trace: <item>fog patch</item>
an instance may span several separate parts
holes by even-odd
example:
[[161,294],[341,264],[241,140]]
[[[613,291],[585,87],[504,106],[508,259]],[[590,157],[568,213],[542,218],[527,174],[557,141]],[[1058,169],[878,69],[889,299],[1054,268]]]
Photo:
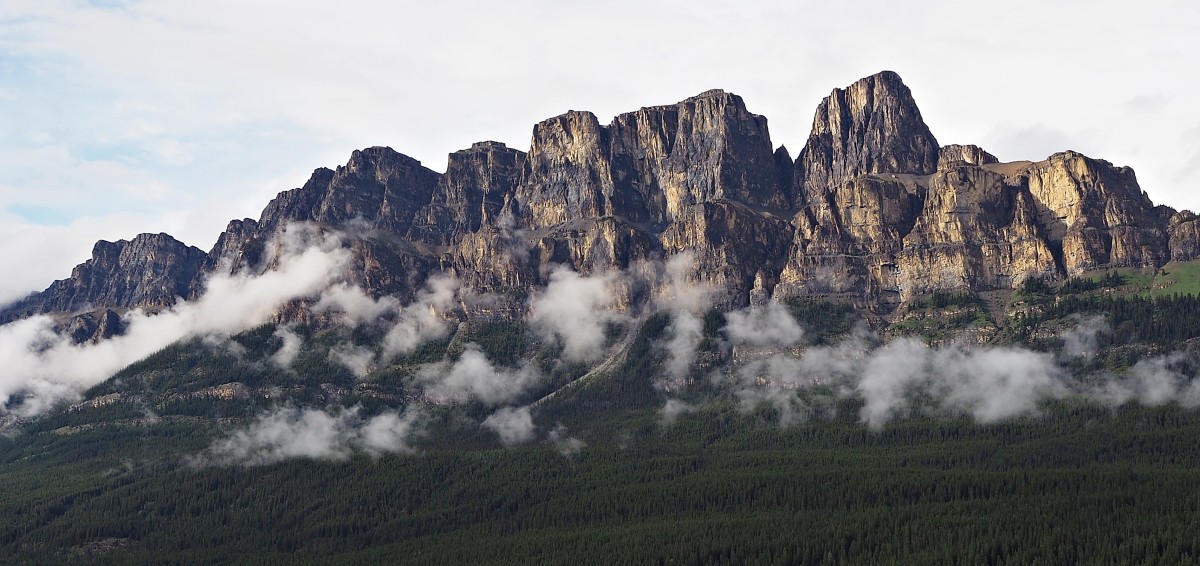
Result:
[[375,352],[368,348],[348,343],[339,343],[329,350],[329,359],[347,368],[359,379],[366,377],[373,368],[375,361]]
[[396,324],[388,331],[383,342],[383,358],[389,359],[397,355],[411,354],[418,347],[428,341],[444,338],[449,332],[450,324],[439,314],[448,310],[454,303],[459,286],[459,280],[451,273],[442,273],[430,277],[413,302],[397,311]]
[[321,233],[304,225],[291,225],[274,239],[272,263],[277,269],[260,274],[213,275],[207,280],[204,293],[194,301],[182,302],[154,315],[136,309],[123,316],[125,334],[95,343],[75,344],[55,332],[54,320],[46,316],[36,316],[0,326],[0,366],[7,368],[0,376],[0,404],[6,405],[18,394],[23,398],[19,405],[8,409],[25,416],[36,415],[65,400],[75,400],[86,389],[99,383],[130,364],[182,339],[209,335],[222,338],[251,329],[268,321],[279,308],[291,301],[312,296],[332,283],[345,271],[350,256],[338,235]]
[[694,406],[675,398],[668,398],[659,411],[659,423],[661,427],[666,428],[673,426],[678,419],[682,414],[696,410]]
[[563,346],[563,356],[570,362],[591,362],[599,358],[604,352],[607,324],[622,321],[625,317],[612,309],[616,294],[615,287],[617,280],[616,274],[606,273],[585,277],[566,267],[559,266],[550,275],[550,280],[546,288],[531,299],[529,321],[534,330],[545,338],[559,341]]
[[504,446],[513,446],[527,442],[533,439],[535,435],[535,429],[530,408],[526,406],[518,408],[504,407],[498,410],[484,420],[482,426],[496,433]]
[[388,412],[366,419],[359,417],[357,408],[335,410],[301,409],[293,407],[282,407],[261,414],[246,428],[234,431],[216,441],[200,455],[190,457],[187,461],[191,466],[266,465],[297,458],[340,461],[346,459],[359,452],[375,456],[391,453],[407,453],[415,451],[408,442],[419,432],[418,424],[421,414],[412,410],[402,413]]
[[512,401],[542,379],[541,373],[530,363],[517,368],[496,367],[475,343],[468,343],[459,359],[453,362],[445,361],[427,365],[418,372],[417,379],[423,384],[426,396],[437,402],[462,402],[476,398],[486,404],[492,405]]
[[282,341],[280,348],[273,353],[270,360],[274,365],[281,369],[289,369],[299,354],[303,341],[300,335],[288,327],[280,327],[275,330],[273,335]]
[[1110,332],[1109,324],[1102,315],[1094,315],[1089,317],[1075,316],[1071,317],[1077,323],[1059,334],[1063,344],[1061,354],[1068,359],[1082,359],[1089,360],[1093,358],[1099,349],[1098,339],[1100,335]]
[[671,320],[666,330],[668,338],[663,344],[668,354],[665,370],[667,381],[657,383],[661,388],[683,380],[693,365],[698,347],[703,337],[703,322],[700,317],[711,305],[716,289],[706,282],[694,281],[697,265],[694,254],[688,250],[670,257],[664,265],[659,295],[655,298],[658,306],[670,313]]
[[586,447],[586,443],[582,440],[569,434],[568,429],[563,425],[559,424],[548,435],[549,440],[564,457],[568,458],[572,458],[580,453]]
[[772,346],[777,347],[788,347],[798,345],[804,337],[804,330],[783,304],[773,300],[762,306],[752,306],[746,309],[732,311],[726,314],[726,324],[723,330],[730,341],[735,344],[745,344],[762,347]]

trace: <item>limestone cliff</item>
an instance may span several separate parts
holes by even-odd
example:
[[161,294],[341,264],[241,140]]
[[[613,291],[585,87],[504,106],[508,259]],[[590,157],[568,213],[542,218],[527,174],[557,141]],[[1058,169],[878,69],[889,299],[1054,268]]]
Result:
[[[750,112],[740,97],[717,89],[674,103],[619,114],[606,126],[589,112],[572,111],[535,124],[528,153],[494,142],[481,142],[450,155],[444,175],[386,147],[356,150],[343,167],[317,169],[302,187],[280,193],[256,219],[234,220],[207,254],[164,235],[142,235],[129,242],[103,243],[70,276],[0,312],[2,322],[43,312],[72,314],[71,330],[81,341],[116,330],[119,322],[102,309],[157,308],[201,293],[208,274],[270,270],[271,242],[290,221],[341,232],[352,261],[342,278],[374,294],[409,300],[432,271],[451,270],[472,290],[523,298],[561,264],[588,274],[687,251],[693,254],[699,277],[726,291],[723,302],[731,305],[795,295],[835,295],[880,313],[934,290],[1010,290],[1029,277],[1060,279],[1094,269],[1159,266],[1200,257],[1200,226],[1194,214],[1152,204],[1129,169],[1067,151],[1038,162],[1004,163],[977,145],[940,145],[923,121],[910,90],[895,73],[883,72],[835,90],[818,105],[807,142],[793,161],[786,148],[772,146],[765,118]],[[302,303],[283,315],[306,320]]]

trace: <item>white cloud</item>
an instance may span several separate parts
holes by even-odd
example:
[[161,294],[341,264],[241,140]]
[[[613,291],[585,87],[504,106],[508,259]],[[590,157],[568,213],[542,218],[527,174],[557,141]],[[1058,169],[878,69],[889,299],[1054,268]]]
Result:
[[299,409],[292,407],[283,407],[262,413],[245,428],[233,431],[223,438],[216,441],[204,452],[187,460],[194,466],[221,465],[265,465],[296,458],[328,460],[345,460],[356,452],[377,456],[387,453],[406,453],[414,451],[409,442],[419,432],[418,425],[421,414],[413,409],[402,413],[386,412],[365,420],[359,417],[357,408],[338,410]]
[[570,435],[568,429],[563,425],[559,423],[548,435],[548,439],[559,451],[564,457],[571,458],[579,454],[588,445],[584,441],[576,437]]
[[329,350],[329,358],[347,368],[358,378],[363,378],[371,371],[375,362],[375,353],[369,348],[348,343],[339,343]]
[[301,225],[294,225],[279,238],[279,269],[259,275],[213,276],[208,280],[204,294],[193,302],[182,302],[154,316],[136,310],[125,316],[126,334],[94,344],[77,345],[53,332],[54,323],[50,317],[37,316],[0,326],[0,364],[9,369],[0,376],[0,402],[6,403],[15,393],[27,393],[18,411],[27,414],[41,412],[59,400],[74,398],[85,389],[102,381],[126,366],[174,342],[189,337],[211,335],[225,336],[250,329],[267,321],[277,309],[288,301],[313,295],[330,284],[343,272],[349,256],[336,235],[320,235]]
[[1060,333],[1060,337],[1063,341],[1062,354],[1069,358],[1079,358],[1090,359],[1095,356],[1098,348],[1098,337],[1102,334],[1109,332],[1110,328],[1105,318],[1099,314],[1088,317],[1078,316],[1072,317],[1076,324]]
[[756,346],[773,346],[784,347],[797,345],[804,336],[804,331],[785,306],[775,301],[771,301],[766,306],[752,306],[746,309],[726,313],[726,325],[723,330],[734,344],[748,344]]
[[703,337],[703,324],[699,316],[711,306],[716,289],[696,276],[697,262],[692,251],[685,251],[668,258],[664,265],[660,285],[661,290],[656,300],[659,306],[671,313],[671,321],[667,328],[668,338],[664,345],[668,353],[665,370],[668,378],[674,382],[683,379],[694,362],[697,349]]
[[470,399],[477,399],[489,405],[512,401],[541,379],[541,375],[533,365],[525,365],[519,368],[499,368],[493,365],[484,352],[474,343],[468,343],[458,360],[452,363],[445,361],[428,365],[419,372],[418,379],[424,384],[427,395],[441,402],[461,402]]
[[482,426],[496,433],[504,446],[511,446],[528,442],[534,438],[536,430],[529,407],[514,408],[510,407],[502,407],[483,421]]
[[622,314],[612,309],[615,296],[616,274],[608,273],[584,277],[566,267],[558,267],[551,273],[549,282],[545,289],[533,297],[530,304],[530,325],[547,338],[560,340],[563,344],[563,356],[572,361],[593,361],[603,354],[606,336],[605,332],[607,325],[625,319]]
[[673,425],[683,413],[689,412],[695,410],[695,407],[681,400],[673,398],[668,398],[659,412],[660,416],[660,425],[665,428]]
[[451,272],[432,276],[426,281],[424,289],[418,293],[415,301],[399,310],[396,324],[389,330],[384,340],[384,359],[390,358],[398,354],[408,354],[427,341],[445,337],[450,329],[449,323],[439,315],[452,305],[460,283]]
[[271,357],[271,361],[277,366],[282,369],[288,369],[294,361],[298,355],[303,342],[301,337],[288,327],[278,327],[274,333],[274,335],[282,340],[282,345]]
[[341,323],[349,326],[353,326],[376,321],[386,314],[395,311],[399,308],[399,301],[394,297],[386,296],[377,300],[370,297],[360,288],[346,283],[341,283],[332,286],[323,292],[312,310],[316,313],[336,313]]

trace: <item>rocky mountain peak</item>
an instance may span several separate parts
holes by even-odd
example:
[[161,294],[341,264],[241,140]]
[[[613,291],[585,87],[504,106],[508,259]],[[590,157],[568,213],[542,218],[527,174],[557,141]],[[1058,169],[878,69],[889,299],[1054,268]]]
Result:
[[184,244],[165,233],[153,234],[141,234],[130,240],[100,241],[94,246],[92,258],[74,268],[70,277],[53,283],[44,291],[33,294],[7,308],[0,316],[0,321],[5,322],[34,314],[53,312],[73,313],[92,307],[117,306],[121,308],[159,308],[173,305],[178,298],[187,296],[192,284],[201,274],[207,255],[203,250]]
[[797,160],[798,183],[810,202],[839,183],[864,174],[899,173],[926,175],[936,171],[940,146],[924,122],[910,91],[895,72],[885,71],[857,81],[844,89],[836,89],[819,104],[814,117],[812,132]]
[[[142,235],[128,242],[98,242],[90,258],[68,278],[0,313],[0,321],[50,312],[74,314],[86,309],[168,305],[178,296],[196,296],[208,274],[270,269],[261,262],[267,242],[289,221],[313,222],[331,228],[352,227],[345,244],[353,259],[340,276],[375,296],[412,297],[431,272],[450,269],[474,290],[524,293],[543,284],[558,264],[586,273],[626,267],[639,260],[689,252],[708,283],[725,290],[730,305],[796,295],[828,295],[853,299],[882,314],[930,291],[1012,289],[1028,277],[1055,279],[1112,267],[1155,267],[1200,256],[1200,224],[1193,215],[1154,205],[1138,185],[1132,170],[1068,151],[1039,162],[1004,163],[974,144],[940,146],[925,124],[910,91],[895,73],[885,71],[831,92],[816,109],[811,137],[793,162],[787,149],[771,144],[766,118],[749,111],[740,96],[716,88],[671,104],[646,107],[618,115],[606,126],[588,111],[570,111],[535,124],[528,154],[495,141],[480,141],[450,155],[443,175],[388,147],[363,148],[337,169],[318,168],[302,187],[279,193],[258,219],[233,220],[207,255],[163,235]],[[78,320],[80,337],[108,328],[96,317]]]

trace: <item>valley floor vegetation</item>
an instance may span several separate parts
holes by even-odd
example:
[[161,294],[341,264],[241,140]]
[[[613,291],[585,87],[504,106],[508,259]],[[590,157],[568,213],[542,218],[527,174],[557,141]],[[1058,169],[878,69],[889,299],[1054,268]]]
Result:
[[[934,564],[1193,563],[1200,559],[1200,412],[1181,396],[1151,396],[1133,387],[1124,397],[1047,395],[1019,414],[984,420],[912,399],[909,411],[871,425],[862,418],[869,399],[818,388],[790,393],[801,401],[790,405],[732,395],[701,373],[685,386],[662,385],[670,316],[658,313],[638,322],[621,362],[593,376],[585,364],[560,363],[561,346],[541,342],[522,324],[498,322],[467,325],[453,338],[430,341],[363,379],[329,353],[347,343],[365,347],[378,339],[359,329],[306,334],[286,377],[266,363],[289,338],[269,325],[234,336],[237,348],[216,348],[200,339],[174,344],[124,370],[85,395],[90,402],[50,412],[0,435],[0,556],[3,563],[339,563],[506,564],[587,562],[621,564]],[[1151,359],[1168,359],[1175,394],[1189,387],[1196,365],[1191,345],[1200,334],[1200,303],[1193,296],[1144,293],[1126,275],[1110,274],[1054,287],[1031,281],[1012,296],[1013,316],[996,316],[978,296],[936,295],[913,305],[913,329],[933,316],[964,333],[981,329],[989,344],[1062,357],[1064,367],[1081,375],[1125,375]],[[493,422],[501,412],[479,398],[433,406],[411,419],[420,367],[474,355],[516,374],[523,362],[539,368],[545,379],[522,393],[508,423]],[[250,424],[301,423],[307,407],[327,407],[333,398],[340,409],[320,411],[330,439],[310,438],[292,453],[260,429],[279,456],[236,459],[216,449],[223,439],[250,438]],[[843,304],[802,299],[786,306],[804,328],[808,348],[834,347],[861,331],[853,309]],[[712,312],[698,319],[697,367],[730,363],[721,341],[728,315]],[[377,434],[405,435],[404,442],[379,451]],[[515,442],[523,417],[541,425]],[[271,395],[243,395],[229,383]]]

